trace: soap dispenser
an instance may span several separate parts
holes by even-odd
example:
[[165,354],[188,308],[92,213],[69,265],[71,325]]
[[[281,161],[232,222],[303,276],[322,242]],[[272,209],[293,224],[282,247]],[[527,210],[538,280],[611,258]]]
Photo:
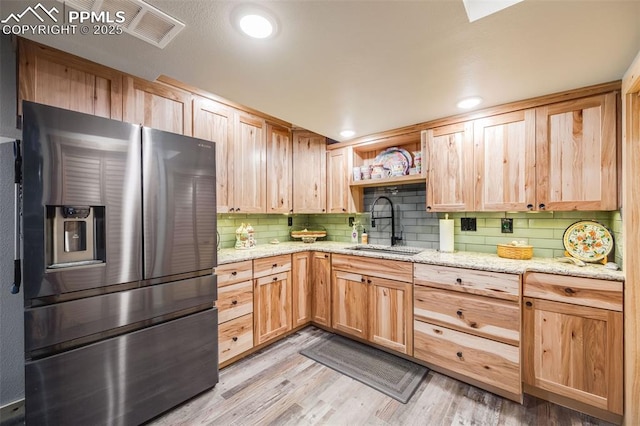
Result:
[[357,244],[358,242],[358,235],[357,226],[354,222],[351,235],[351,243]]

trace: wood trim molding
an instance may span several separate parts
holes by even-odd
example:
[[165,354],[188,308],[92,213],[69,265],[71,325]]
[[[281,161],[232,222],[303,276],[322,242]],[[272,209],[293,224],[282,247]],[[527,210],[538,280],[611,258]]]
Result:
[[623,259],[625,274],[624,304],[625,308],[624,323],[624,332],[625,360],[624,425],[635,425],[640,424],[640,405],[636,402],[640,393],[640,266],[636,258],[637,244],[631,236],[640,234],[640,177],[637,172],[640,168],[640,51],[634,61],[625,74],[622,85],[623,123],[622,149],[623,169],[623,233],[625,237],[623,243]]
[[[366,143],[376,143],[383,140],[393,139],[396,144],[403,142],[396,142],[398,138],[406,137],[410,134],[418,133],[423,130],[491,116],[524,109],[533,108],[540,106],[564,101],[577,99],[610,92],[621,91],[621,80],[615,81],[556,93],[487,108],[478,111],[437,119],[361,137],[328,146],[328,149],[335,149],[346,146],[353,145],[358,145]],[[640,75],[640,64],[636,73]]]

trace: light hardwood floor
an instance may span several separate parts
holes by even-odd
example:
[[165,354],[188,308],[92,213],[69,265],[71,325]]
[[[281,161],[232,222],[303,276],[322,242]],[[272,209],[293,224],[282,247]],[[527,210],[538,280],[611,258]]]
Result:
[[331,334],[314,327],[308,327],[220,371],[220,383],[215,387],[149,423],[154,426],[181,425],[425,425],[607,425],[607,423],[559,406],[526,395],[523,406],[437,373],[430,371],[408,403],[403,404],[373,389],[299,354],[299,350]]

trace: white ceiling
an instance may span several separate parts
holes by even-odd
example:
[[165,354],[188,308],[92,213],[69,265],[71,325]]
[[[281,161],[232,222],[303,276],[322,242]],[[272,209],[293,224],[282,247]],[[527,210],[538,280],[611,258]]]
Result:
[[[151,4],[186,24],[186,28],[163,50],[130,36],[58,36],[30,37],[40,42],[150,80],[163,74],[337,140],[342,129],[350,128],[356,131],[356,137],[459,113],[454,104],[463,97],[477,95],[484,99],[483,107],[620,79],[640,49],[640,0],[570,0],[527,0],[469,24],[462,0],[384,1],[310,0],[254,2],[271,11],[279,21],[279,32],[273,40],[252,40],[238,33],[230,22],[231,12],[243,1],[193,0],[146,0]],[[2,0],[0,14],[5,17],[11,11],[21,11],[29,1]]]

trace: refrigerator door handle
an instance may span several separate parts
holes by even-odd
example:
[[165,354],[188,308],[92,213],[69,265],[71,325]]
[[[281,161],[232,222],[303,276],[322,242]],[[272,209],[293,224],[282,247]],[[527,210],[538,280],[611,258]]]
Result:
[[14,195],[15,210],[14,217],[14,236],[15,240],[14,253],[14,278],[11,290],[11,294],[18,294],[20,289],[21,283],[21,226],[22,176],[22,157],[21,153],[20,140],[16,140],[13,145],[14,151],[14,182],[15,186]]

